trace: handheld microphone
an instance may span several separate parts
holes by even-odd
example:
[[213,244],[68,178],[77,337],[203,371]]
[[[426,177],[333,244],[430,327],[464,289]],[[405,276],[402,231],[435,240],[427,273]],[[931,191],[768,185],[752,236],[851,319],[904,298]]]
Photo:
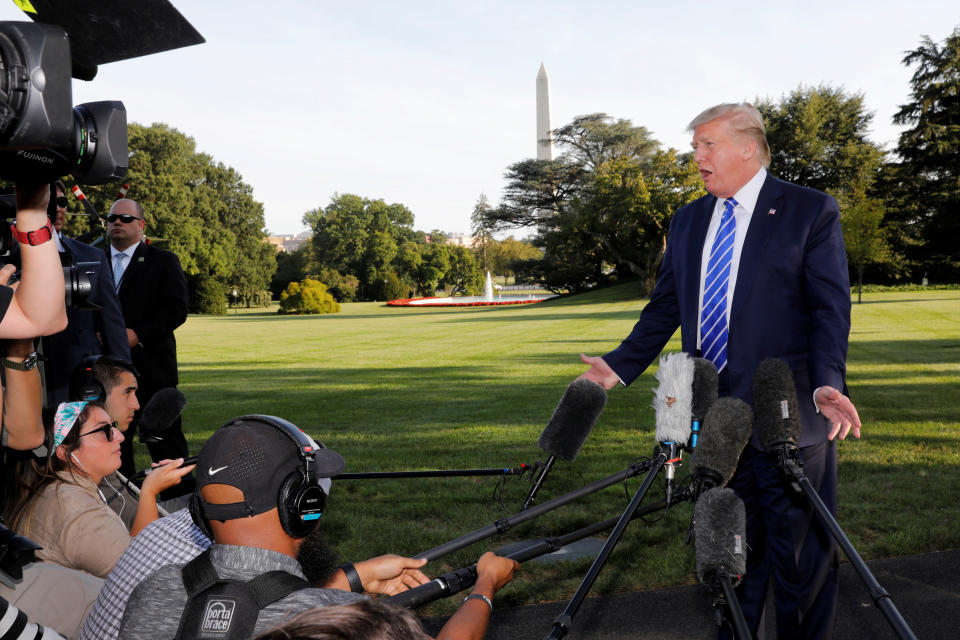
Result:
[[666,501],[671,502],[674,486],[675,470],[681,461],[683,448],[688,446],[692,434],[691,417],[693,394],[694,364],[686,353],[678,352],[662,357],[655,377],[661,383],[654,390],[655,394],[653,405],[655,410],[656,440],[663,447],[668,450],[666,463],[664,464],[666,483]]
[[696,499],[703,492],[711,488],[725,485],[732,477],[736,469],[740,455],[748,441],[753,427],[753,414],[749,406],[741,400],[729,396],[717,400],[707,413],[699,442],[692,456],[693,495]]
[[694,368],[692,388],[691,427],[690,449],[696,449],[702,424],[710,408],[717,399],[718,395],[718,373],[715,365],[709,360],[702,358],[691,358]]
[[142,410],[139,421],[140,442],[153,443],[162,442],[168,430],[184,409],[186,401],[182,392],[172,386],[157,391]]
[[607,396],[606,390],[598,384],[585,378],[578,378],[571,383],[561,398],[550,420],[539,438],[538,444],[549,456],[520,508],[521,511],[527,509],[542,486],[556,459],[572,462],[576,459],[580,449],[595,425],[606,404]]
[[713,593],[722,592],[723,598],[714,601],[714,606],[721,615],[724,599],[731,616],[737,638],[751,638],[750,633],[735,593],[734,588],[740,581],[746,570],[745,506],[731,489],[718,487],[706,491],[697,502],[694,508],[695,518],[695,543],[698,580]]

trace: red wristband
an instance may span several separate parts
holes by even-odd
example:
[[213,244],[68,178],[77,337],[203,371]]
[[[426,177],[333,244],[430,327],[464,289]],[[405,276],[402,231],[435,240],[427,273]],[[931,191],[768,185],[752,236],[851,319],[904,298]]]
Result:
[[15,223],[11,223],[12,234],[15,239],[22,244],[27,244],[33,246],[40,245],[52,239],[53,229],[52,225],[48,217],[46,225],[38,229],[27,232],[22,232],[18,230]]

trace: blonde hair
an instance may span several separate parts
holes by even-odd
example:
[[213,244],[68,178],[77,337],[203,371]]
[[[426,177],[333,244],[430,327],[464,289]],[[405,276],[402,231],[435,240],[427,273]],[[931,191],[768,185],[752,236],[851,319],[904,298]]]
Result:
[[699,126],[711,121],[722,118],[729,118],[731,126],[738,134],[746,136],[757,143],[757,149],[764,167],[769,167],[771,158],[770,150],[765,135],[765,127],[762,116],[754,106],[748,103],[724,103],[709,108],[697,115],[688,125],[687,130],[692,132]]

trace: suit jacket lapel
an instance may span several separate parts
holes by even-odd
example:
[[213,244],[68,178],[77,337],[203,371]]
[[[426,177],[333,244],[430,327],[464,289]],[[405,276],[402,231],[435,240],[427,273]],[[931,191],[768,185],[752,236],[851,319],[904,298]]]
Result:
[[781,207],[783,194],[778,180],[768,174],[761,189],[742,248],[731,312],[731,324],[744,308],[757,273],[759,263],[763,250],[782,216]]

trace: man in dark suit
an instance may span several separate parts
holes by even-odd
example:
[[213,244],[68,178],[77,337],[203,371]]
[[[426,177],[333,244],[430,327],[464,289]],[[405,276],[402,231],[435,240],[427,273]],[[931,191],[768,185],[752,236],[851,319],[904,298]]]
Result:
[[65,330],[42,339],[45,358],[44,371],[48,408],[54,408],[61,402],[68,401],[70,380],[73,370],[85,357],[93,355],[108,355],[123,360],[130,360],[130,350],[127,339],[124,321],[107,258],[103,251],[61,234],[68,208],[63,183],[55,183],[55,196],[50,205],[56,240],[63,266],[84,262],[97,264],[87,301],[99,307],[99,310],[67,307],[68,326]]
[[[854,405],[839,391],[845,388],[845,362],[850,324],[850,297],[847,265],[836,202],[829,195],[778,180],[765,172],[770,156],[761,115],[749,104],[725,104],[704,111],[692,122],[694,157],[709,195],[679,209],[672,218],[667,247],[655,289],[633,330],[620,347],[602,357],[580,356],[591,367],[583,376],[610,389],[618,383],[629,384],[645,370],[680,326],[683,350],[712,360],[719,370],[720,392],[752,403],[752,374],[764,358],[780,357],[790,365],[797,387],[801,427],[800,450],[806,473],[827,504],[836,513],[836,437],[859,436],[860,422]],[[792,500],[772,458],[762,451],[755,432],[730,484],[747,506],[748,570],[738,592],[745,617],[755,635],[759,627],[770,573],[774,573],[778,638],[823,638],[831,636],[837,592],[837,551],[831,536],[799,501]]]
[[[143,209],[136,201],[122,198],[113,204],[108,216],[109,259],[124,318],[131,359],[140,375],[137,395],[142,411],[157,390],[178,385],[176,346],[174,330],[185,322],[187,314],[187,290],[185,278],[178,257],[172,252],[153,247],[142,240],[145,223]],[[154,461],[187,457],[188,449],[179,417],[165,434],[163,442],[147,445]],[[120,470],[125,474],[133,474],[132,437],[128,436],[123,443],[130,443]],[[192,491],[192,483],[180,483],[178,491]],[[163,495],[167,499],[174,496]]]

